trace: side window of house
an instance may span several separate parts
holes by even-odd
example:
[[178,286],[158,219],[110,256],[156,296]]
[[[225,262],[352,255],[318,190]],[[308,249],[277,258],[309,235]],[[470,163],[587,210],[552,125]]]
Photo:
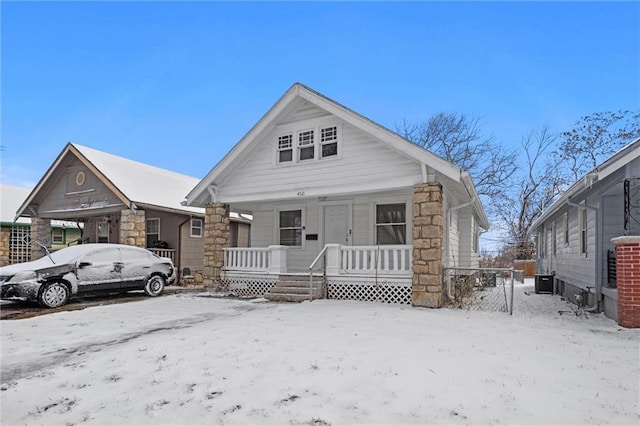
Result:
[[56,228],[52,230],[51,239],[52,237],[52,243],[57,244],[62,244],[65,242],[64,239],[64,231],[65,230]]
[[279,211],[279,244],[287,246],[298,247],[302,246],[302,210],[290,210],[288,211]]
[[538,238],[539,244],[539,253],[541,258],[545,258],[546,256],[546,242],[545,238],[546,234],[545,232],[545,228],[543,227],[539,234]]
[[405,203],[395,203],[393,204],[380,204],[376,205],[376,244],[399,244],[403,245],[406,244],[406,208]]
[[580,236],[580,254],[587,254],[587,213],[586,208],[580,208],[579,211]]
[[97,242],[100,243],[109,243],[110,225],[107,221],[98,223],[97,228]]
[[569,244],[569,227],[568,212],[565,212],[563,216],[563,228],[564,240],[564,244],[567,245]]
[[557,228],[555,220],[552,224],[552,248],[553,256],[556,256],[557,254]]
[[190,234],[191,237],[202,237],[202,233],[203,223],[202,219],[191,219]]
[[146,245],[148,248],[153,247],[153,242],[160,240],[159,223],[160,219],[156,218],[150,218],[152,219],[147,219],[146,224]]

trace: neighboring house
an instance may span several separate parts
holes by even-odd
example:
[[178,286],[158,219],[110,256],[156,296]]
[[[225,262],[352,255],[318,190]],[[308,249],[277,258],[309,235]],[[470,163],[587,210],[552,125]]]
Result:
[[[29,218],[15,218],[15,214],[18,208],[31,192],[31,188],[10,185],[0,184],[0,266],[24,262],[30,260],[31,246],[30,234],[31,222]],[[79,238],[82,231],[75,223],[60,221],[52,221],[50,231],[51,250],[56,250],[63,247]]]
[[[186,266],[195,277],[201,277],[203,266],[204,209],[181,205],[185,193],[198,183],[198,179],[130,160],[73,143],[68,143],[33,190],[18,208],[16,217],[31,217],[31,248],[34,259],[45,254],[33,241],[38,240],[50,245],[51,237],[47,231],[52,220],[62,220],[75,222],[83,224],[82,236],[85,242],[119,243],[147,248],[159,255],[171,258],[180,272]],[[239,219],[241,227],[249,226],[245,219]],[[238,245],[248,245],[248,241],[237,241]]]
[[617,319],[618,283],[616,276],[615,247],[611,240],[625,235],[640,235],[640,138],[620,150],[574,184],[538,218],[531,228],[537,237],[537,273],[553,275],[555,291],[572,299],[579,293],[588,297],[589,303],[610,318]]
[[[316,259],[315,275],[326,269],[325,290],[329,298],[380,300],[436,307],[442,306],[442,267],[473,267],[478,265],[478,236],[488,223],[470,176],[463,170],[349,109],[300,84],[294,84],[282,97],[187,196],[187,205],[207,208],[207,238],[205,242],[205,285],[219,285],[241,294],[265,294],[275,300],[280,293],[289,293],[288,301],[301,298],[292,296],[299,280],[310,286],[309,269]],[[227,247],[224,227],[220,223],[229,210],[252,214],[251,248],[236,249]]]

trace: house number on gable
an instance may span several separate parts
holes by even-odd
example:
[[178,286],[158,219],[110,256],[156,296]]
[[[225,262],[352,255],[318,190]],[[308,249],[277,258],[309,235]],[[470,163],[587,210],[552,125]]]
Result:
[[297,191],[297,196],[300,197],[301,197],[305,196],[305,192],[303,191],[299,191],[298,193]]
[[75,181],[78,186],[82,186],[85,182],[85,174],[83,171],[79,171],[76,176]]

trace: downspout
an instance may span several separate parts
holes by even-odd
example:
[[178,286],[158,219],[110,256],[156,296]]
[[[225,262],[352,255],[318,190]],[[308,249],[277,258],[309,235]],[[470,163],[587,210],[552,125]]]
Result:
[[596,258],[594,275],[595,279],[595,295],[596,305],[592,311],[597,313],[601,312],[602,286],[602,259],[600,246],[602,227],[599,222],[599,208],[587,205],[585,200],[585,204],[577,204],[568,199],[567,198],[566,204],[573,207],[590,209],[595,212],[595,222],[596,226],[595,239],[595,254]]

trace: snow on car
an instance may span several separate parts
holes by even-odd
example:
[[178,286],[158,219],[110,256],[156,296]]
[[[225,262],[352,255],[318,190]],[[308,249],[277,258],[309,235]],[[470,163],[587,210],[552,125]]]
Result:
[[143,290],[148,296],[158,296],[163,292],[165,285],[172,284],[176,279],[176,271],[171,259],[160,257],[145,249],[127,245],[95,243],[68,247],[49,254],[35,261],[11,265],[0,268],[0,299],[38,302],[41,306],[51,308],[62,306],[73,296],[118,293],[134,290]]

